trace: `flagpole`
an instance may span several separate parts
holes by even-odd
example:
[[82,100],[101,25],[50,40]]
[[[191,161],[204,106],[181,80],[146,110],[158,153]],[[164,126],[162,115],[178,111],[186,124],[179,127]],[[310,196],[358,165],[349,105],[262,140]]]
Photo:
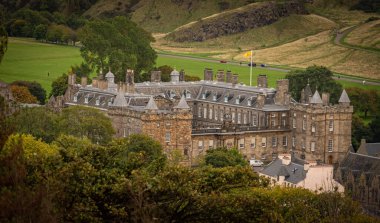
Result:
[[252,58],[253,54],[253,50],[251,50],[250,55],[251,56],[250,59],[250,86],[252,86],[252,74],[253,60]]

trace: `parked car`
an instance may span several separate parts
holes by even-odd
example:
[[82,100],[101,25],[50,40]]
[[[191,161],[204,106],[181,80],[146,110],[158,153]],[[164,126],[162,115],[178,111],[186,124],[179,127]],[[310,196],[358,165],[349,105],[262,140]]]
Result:
[[255,167],[259,167],[263,166],[264,163],[263,162],[259,160],[252,159],[249,161],[250,165],[251,166]]
[[251,66],[256,67],[256,63],[248,63],[248,66]]
[[225,60],[220,60],[220,63],[227,63],[227,61]]
[[264,64],[259,65],[262,67],[266,67],[268,65]]

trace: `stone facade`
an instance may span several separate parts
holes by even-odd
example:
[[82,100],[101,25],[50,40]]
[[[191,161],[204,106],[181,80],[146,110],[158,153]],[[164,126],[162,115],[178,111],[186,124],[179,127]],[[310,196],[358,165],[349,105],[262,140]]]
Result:
[[90,85],[85,85],[84,80],[81,85],[73,83],[72,74],[69,78],[69,87],[64,98],[67,105],[84,105],[94,107],[104,111],[111,117],[117,137],[125,137],[133,133],[143,133],[151,136],[160,142],[168,153],[177,150],[184,155],[184,162],[190,165],[196,165],[198,157],[210,149],[223,146],[238,148],[247,159],[253,158],[271,160],[281,153],[292,153],[301,158],[311,160],[316,160],[327,163],[335,163],[342,159],[349,147],[351,140],[351,130],[352,108],[349,103],[348,97],[344,91],[338,105],[328,105],[328,95],[323,94],[323,101],[317,91],[311,98],[311,89],[307,85],[303,91],[303,98],[301,102],[297,102],[290,97],[288,80],[278,80],[276,89],[267,88],[267,79],[265,75],[259,75],[257,83],[261,86],[254,87],[246,86],[238,82],[238,76],[229,71],[225,74],[223,70],[217,71],[215,81],[213,70],[205,69],[204,74],[205,80],[194,82],[184,82],[180,72],[175,71],[171,74],[172,82],[160,82],[160,72],[152,72],[152,82],[134,83],[132,76],[133,71],[129,70],[127,74],[126,83],[120,83],[116,88],[111,78],[113,73],[106,73],[107,81],[98,79]]

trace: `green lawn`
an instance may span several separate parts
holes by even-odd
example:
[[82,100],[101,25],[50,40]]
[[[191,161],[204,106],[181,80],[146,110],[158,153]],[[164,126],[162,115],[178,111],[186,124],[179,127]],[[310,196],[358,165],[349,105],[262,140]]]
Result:
[[[30,39],[10,38],[8,49],[0,66],[0,80],[7,82],[11,82],[17,80],[37,81],[49,92],[51,88],[51,82],[63,73],[67,73],[71,65],[82,63],[82,59],[78,48],[70,46],[63,46],[50,44],[40,43]],[[234,73],[239,74],[239,81],[249,85],[249,67],[229,64],[224,64],[217,62],[194,61],[194,60],[163,57],[159,56],[157,60],[157,66],[165,65],[169,65],[176,68],[177,70],[184,69],[187,75],[197,76],[203,79],[203,72],[204,68],[212,68],[215,74],[218,69],[230,70]],[[268,81],[269,87],[275,87],[275,83],[277,79],[284,78],[285,73],[280,71],[275,71],[259,68],[253,68],[253,85],[257,84],[257,74],[264,74],[268,75]],[[368,88],[380,90],[380,86],[363,86],[363,84],[340,81],[346,87],[353,87]]]
[[28,39],[11,38],[8,47],[8,49],[0,66],[0,80],[7,82],[11,82],[17,80],[37,81],[49,92],[51,88],[51,81],[69,70],[70,66],[75,64],[79,64],[83,61],[80,55],[79,49],[75,47],[47,44],[41,43]]
[[[205,67],[210,68],[214,70],[214,75],[216,74],[217,70],[221,69],[226,71],[229,70],[234,73],[239,74],[239,82],[244,82],[245,84],[249,84],[250,74],[249,66],[245,65],[239,66],[240,65],[225,64],[217,62],[209,62],[197,61],[185,59],[181,59],[164,57],[159,57],[157,60],[157,65],[160,66],[166,64],[176,68],[177,70],[184,69],[186,74],[193,76],[197,76],[203,79],[203,72]],[[252,77],[252,85],[257,85],[257,78],[258,74],[266,74],[268,77],[268,85],[271,87],[275,87],[275,83],[277,79],[281,79],[284,78],[286,73],[281,71],[276,71],[259,68],[253,68]]]

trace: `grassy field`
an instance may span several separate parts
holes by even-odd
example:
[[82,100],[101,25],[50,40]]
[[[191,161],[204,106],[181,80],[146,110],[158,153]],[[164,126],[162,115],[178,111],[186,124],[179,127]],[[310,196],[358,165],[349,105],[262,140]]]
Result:
[[78,48],[67,46],[62,46],[49,44],[39,43],[29,39],[19,39],[11,38],[8,47],[8,49],[0,66],[0,80],[7,82],[11,82],[17,80],[38,81],[49,93],[51,88],[51,82],[63,73],[67,73],[71,65],[82,63],[82,59]]
[[360,25],[347,35],[344,41],[349,44],[363,47],[367,47],[371,48],[380,49],[380,20],[376,20],[371,22]]
[[[0,66],[0,80],[10,82],[18,80],[38,81],[49,92],[51,88],[51,82],[63,73],[67,72],[71,65],[78,64],[82,62],[78,48],[69,46],[64,46],[41,43],[35,41],[31,39],[25,39],[11,38],[8,49]],[[217,62],[208,62],[159,56],[157,60],[157,66],[165,65],[169,65],[179,70],[184,69],[187,75],[197,76],[203,79],[203,72],[204,68],[212,68],[215,72],[220,69],[226,70],[230,70],[234,73],[239,74],[239,81],[249,85],[249,67],[230,64],[224,64]],[[268,75],[268,83],[270,87],[275,87],[276,80],[284,77],[286,73],[279,71],[266,70],[258,67],[253,69],[253,85],[256,85],[256,79],[258,74],[264,74]],[[358,83],[353,83],[345,81],[339,81],[346,87],[356,87],[380,90],[380,86],[364,86]]]
[[[325,66],[335,72],[356,76],[374,79],[380,79],[380,53],[374,52],[369,52],[361,50],[350,49],[332,44],[333,32],[325,31],[318,34],[304,38],[298,40],[290,43],[284,44],[280,46],[264,49],[254,51],[254,58],[258,61],[273,64],[279,64],[288,65],[294,67],[305,67],[313,65],[320,65]],[[220,55],[220,58],[231,57],[238,60],[247,60],[241,52],[240,54],[232,53]]]
[[[8,46],[8,50],[0,66],[0,80],[7,82],[18,80],[37,81],[49,92],[51,88],[51,82],[56,78],[69,70],[71,65],[78,64],[82,62],[78,48],[69,46],[64,46],[40,43],[30,39],[11,38]],[[249,81],[249,66],[239,66],[235,65],[196,61],[173,58],[159,57],[157,61],[157,66],[168,65],[175,67],[178,69],[184,69],[188,75],[203,77],[203,72],[204,68],[221,69],[229,70],[240,75],[240,80],[248,85]],[[275,80],[284,77],[285,72],[271,71],[256,68],[252,70],[255,77],[259,74],[267,74],[269,77],[269,85],[274,86]]]
[[[207,62],[181,59],[164,57],[159,57],[157,61],[158,66],[167,64],[172,66],[176,68],[177,70],[184,69],[186,74],[193,76],[197,76],[203,79],[203,74],[204,68],[209,68],[213,69],[215,75],[217,70],[225,70],[225,71],[229,70],[234,73],[239,74],[239,81],[249,85],[249,78],[250,71],[247,65],[238,66],[240,65],[227,64],[229,63],[223,64],[218,62]],[[259,68],[253,68],[252,77],[253,77],[252,82],[253,86],[257,84],[257,76],[260,74],[266,74],[268,77],[268,85],[271,87],[275,87],[275,83],[277,79],[281,79],[284,78],[286,73],[281,71],[276,71]]]

